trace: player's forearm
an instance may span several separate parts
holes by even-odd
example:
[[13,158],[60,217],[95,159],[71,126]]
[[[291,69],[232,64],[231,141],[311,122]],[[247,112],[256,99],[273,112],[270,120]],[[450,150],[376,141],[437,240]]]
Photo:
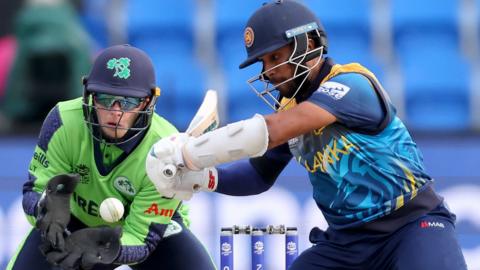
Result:
[[287,111],[280,111],[276,113],[264,116],[268,129],[269,140],[268,147],[270,149],[279,145],[286,143],[289,139],[294,138],[311,131],[324,127],[333,123],[336,121],[336,117],[324,109],[310,102],[303,102]]
[[[122,244],[119,255],[114,262],[116,264],[136,264],[141,262],[145,260],[153,252],[160,241],[166,229],[167,224],[153,224],[149,227],[149,231],[144,239],[139,239],[134,232],[133,234],[128,227],[123,226]],[[134,241],[135,243],[130,242]]]
[[140,245],[138,246],[121,246],[120,253],[116,260],[113,262],[116,264],[135,264],[143,261],[149,256],[152,251],[147,245]]
[[40,198],[41,195],[39,193],[32,191],[27,191],[23,193],[22,203],[23,209],[25,213],[30,224],[34,226],[35,224],[36,207]]

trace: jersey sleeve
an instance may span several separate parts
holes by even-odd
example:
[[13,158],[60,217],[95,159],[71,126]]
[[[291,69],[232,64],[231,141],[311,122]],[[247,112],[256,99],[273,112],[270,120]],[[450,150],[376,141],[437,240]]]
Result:
[[59,110],[57,105],[49,113],[43,123],[33,155],[29,165],[29,178],[23,187],[23,208],[29,222],[33,225],[35,224],[35,213],[37,204],[41,194],[49,180],[54,176],[69,172],[71,168],[69,156],[64,145],[65,141],[65,132]]
[[249,159],[246,159],[222,165],[217,167],[218,171],[218,185],[215,192],[234,196],[245,196],[259,194],[269,189],[274,183],[280,174],[287,165],[291,159],[292,155],[289,150],[287,142],[285,144],[278,146],[267,151],[263,156]]
[[311,102],[328,111],[335,116],[340,123],[351,129],[360,128],[367,131],[375,131],[386,116],[387,112],[383,109],[382,100],[377,94],[369,80],[364,76],[358,73],[344,73],[336,76],[321,84],[318,90],[317,89],[307,101]]
[[172,217],[180,204],[180,200],[163,198],[157,191],[151,181],[145,180],[145,183],[136,195],[130,206],[128,214],[125,219],[121,241],[122,246],[119,257],[117,258],[116,263],[123,264],[134,264],[145,260],[156,247],[158,243],[162,238],[167,226],[170,222]]

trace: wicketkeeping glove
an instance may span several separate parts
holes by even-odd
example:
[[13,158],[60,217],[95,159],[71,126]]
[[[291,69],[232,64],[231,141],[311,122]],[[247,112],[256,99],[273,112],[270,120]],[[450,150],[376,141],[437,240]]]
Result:
[[44,255],[51,264],[60,266],[62,269],[67,270],[81,269],[86,270],[90,269],[96,264],[112,264],[119,254],[121,246],[120,239],[122,232],[121,227],[112,228],[110,227],[96,227],[92,228],[87,228],[76,231],[66,238],[65,250],[51,250]]
[[79,176],[74,174],[61,174],[50,179],[42,196],[38,203],[37,210],[36,226],[40,231],[43,240],[48,242],[52,247],[62,249],[64,248],[64,234],[67,226],[70,220],[70,197],[79,181]]

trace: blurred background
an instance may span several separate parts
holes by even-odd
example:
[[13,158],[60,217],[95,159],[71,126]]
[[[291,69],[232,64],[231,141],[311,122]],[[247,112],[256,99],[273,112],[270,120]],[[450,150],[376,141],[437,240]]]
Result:
[[[221,125],[249,117],[256,113],[270,113],[269,109],[249,88],[245,81],[262,70],[259,65],[239,71],[238,65],[246,56],[243,45],[243,31],[247,18],[265,1],[259,0],[238,1],[228,0],[182,0],[170,1],[148,0],[19,0],[13,1],[1,0],[0,13],[0,267],[4,267],[29,228],[21,210],[21,191],[41,123],[48,112],[58,101],[77,97],[82,94],[81,76],[87,74],[93,59],[100,50],[110,45],[128,43],[145,50],[154,61],[158,85],[163,90],[155,110],[177,126],[178,130],[184,130],[200,104],[206,89],[216,89],[220,96]],[[303,0],[305,4],[315,11],[326,28],[329,44],[329,55],[339,63],[359,62],[374,72],[390,95],[404,121],[423,152],[427,169],[436,180],[436,188],[445,198],[457,216],[459,238],[470,269],[480,269],[480,173],[476,170],[480,163],[480,0]],[[300,251],[308,247],[308,232],[312,226],[326,227],[326,223],[311,199],[311,188],[306,175],[298,165],[291,163],[273,189],[261,195],[242,198],[237,198],[214,194],[200,194],[190,201],[193,231],[197,233],[218,263],[220,227],[236,224],[283,224],[300,227]],[[268,266],[272,269],[284,269],[283,239],[273,237],[266,245]],[[249,261],[248,239],[240,237],[235,252],[238,269],[248,269]]]

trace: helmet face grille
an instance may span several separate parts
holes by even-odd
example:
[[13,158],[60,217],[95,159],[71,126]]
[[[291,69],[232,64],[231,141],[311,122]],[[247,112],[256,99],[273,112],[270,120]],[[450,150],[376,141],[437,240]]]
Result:
[[[81,79],[84,85],[83,106],[84,120],[88,127],[93,138],[104,143],[111,144],[122,144],[136,137],[149,127],[152,119],[157,98],[159,94],[159,88],[155,86],[156,79],[153,64],[151,60],[147,54],[141,50],[132,46],[126,44],[108,47],[98,55],[88,76]],[[120,112],[121,115],[115,126],[111,125],[101,125],[97,118],[99,109],[103,110]],[[93,94],[99,95],[125,97],[119,100],[114,100],[112,104],[108,105],[107,100],[103,102],[109,106],[97,107],[93,99]],[[135,121],[131,127],[126,127],[119,125],[126,113],[130,114],[135,113]],[[138,103],[137,100],[143,100],[148,97],[150,100],[145,109],[138,111],[133,110],[132,106]],[[114,129],[115,138],[109,138],[103,134],[102,129],[105,128]],[[121,104],[120,110],[112,109],[111,105],[117,103]],[[116,135],[120,133],[125,134],[120,138]]]
[[[157,97],[153,96],[151,100],[144,110],[134,112],[122,110],[117,110],[110,108],[102,108],[100,109],[115,112],[121,112],[121,115],[114,129],[116,134],[115,138],[109,138],[104,135],[101,128],[111,128],[113,127],[100,124],[98,120],[97,112],[100,108],[94,105],[92,94],[85,91],[82,104],[84,116],[84,120],[93,138],[98,141],[106,144],[117,145],[123,144],[130,141],[140,135],[144,130],[148,129],[151,122]],[[119,126],[119,123],[127,112],[136,114],[136,119],[132,127],[127,128]],[[119,130],[127,130],[126,134],[120,138],[118,138],[117,134]]]
[[[282,98],[277,88],[278,87],[292,81],[296,81],[296,88],[291,91],[291,96],[288,96],[292,102],[300,92],[305,82],[313,69],[319,65],[323,57],[323,47],[316,48],[312,50],[308,51],[305,49],[301,49],[302,53],[298,53],[297,38],[294,39],[294,48],[290,57],[287,61],[281,63],[267,70],[262,71],[260,74],[249,79],[247,83],[257,96],[261,98],[269,107],[275,111],[279,111],[282,110],[290,105],[289,103],[282,103],[280,99]],[[281,82],[274,85],[268,80],[267,74],[272,70],[284,65],[292,65],[295,69],[293,76]],[[316,58],[315,64],[310,67],[305,64],[308,61],[313,59]]]

